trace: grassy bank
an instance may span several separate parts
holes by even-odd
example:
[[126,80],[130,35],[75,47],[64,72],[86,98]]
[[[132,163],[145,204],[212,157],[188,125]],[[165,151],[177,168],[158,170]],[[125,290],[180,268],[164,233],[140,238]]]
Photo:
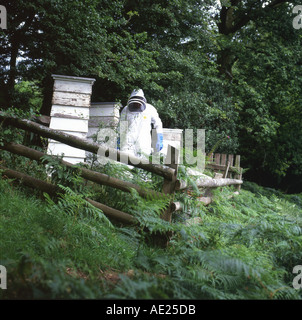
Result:
[[[174,217],[173,236],[167,249],[159,249],[149,244],[146,240],[149,234],[141,227],[123,227],[111,224],[100,211],[87,205],[79,195],[70,191],[60,198],[59,202],[34,194],[28,189],[23,189],[10,181],[0,179],[0,213],[1,255],[0,264],[7,268],[7,290],[0,290],[1,299],[77,298],[160,299],[301,299],[301,291],[294,289],[291,282],[295,276],[292,272],[294,266],[302,263],[302,195],[287,195],[246,182],[239,195],[233,196],[233,188],[226,188],[216,191],[215,200],[209,207],[201,206],[194,195],[178,194],[178,199],[185,203],[184,211]],[[152,203],[138,198],[127,209],[152,230],[160,230],[160,220],[157,215],[161,204]]]

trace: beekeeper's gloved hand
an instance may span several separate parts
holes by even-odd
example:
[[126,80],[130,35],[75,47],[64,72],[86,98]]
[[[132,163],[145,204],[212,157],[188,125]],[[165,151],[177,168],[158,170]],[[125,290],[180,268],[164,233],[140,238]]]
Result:
[[158,151],[162,150],[163,146],[163,135],[164,134],[160,133],[158,134],[157,135],[157,140],[156,145],[155,149],[156,147],[156,152],[160,152]]

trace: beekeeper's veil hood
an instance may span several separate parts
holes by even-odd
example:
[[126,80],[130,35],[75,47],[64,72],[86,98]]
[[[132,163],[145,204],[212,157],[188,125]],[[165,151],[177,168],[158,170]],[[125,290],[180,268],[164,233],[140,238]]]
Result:
[[146,102],[147,102],[142,89],[135,89],[131,94],[129,99],[127,103],[128,108],[130,112],[141,112],[145,110],[146,108]]

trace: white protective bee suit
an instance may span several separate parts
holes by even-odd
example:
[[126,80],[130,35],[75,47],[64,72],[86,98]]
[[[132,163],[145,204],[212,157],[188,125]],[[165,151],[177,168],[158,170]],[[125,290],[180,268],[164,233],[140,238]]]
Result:
[[[156,109],[151,104],[147,103],[143,90],[139,89],[133,91],[125,108],[122,110],[120,120],[120,150],[138,157],[145,156],[149,156],[154,151],[159,152],[163,146],[163,133],[162,122]],[[152,140],[154,139],[155,150],[152,149]],[[150,129],[155,129],[156,131],[152,130]]]

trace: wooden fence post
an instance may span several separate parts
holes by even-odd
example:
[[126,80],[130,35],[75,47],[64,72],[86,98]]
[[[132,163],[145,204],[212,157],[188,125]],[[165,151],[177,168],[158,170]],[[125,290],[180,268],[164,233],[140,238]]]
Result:
[[[239,168],[240,171],[239,178],[241,181],[242,179],[243,168]],[[239,192],[241,188],[241,185],[237,185],[236,187]]]
[[[236,173],[235,178],[237,179],[241,179],[242,177],[242,169],[240,167],[240,155],[236,155],[235,162],[235,167],[237,171],[238,169],[238,173]],[[236,187],[238,191],[240,190],[241,186],[238,186]]]
[[[173,207],[174,201],[174,196],[177,178],[178,168],[179,150],[172,146],[168,144],[168,151],[166,159],[171,163],[167,163],[170,168],[174,169],[174,174],[170,180],[164,179],[163,187],[162,192],[167,195],[170,195],[170,203],[168,207],[161,216],[161,219],[170,223],[172,219],[172,215],[174,206]],[[153,240],[154,244],[162,247],[166,247],[172,235],[172,232],[168,232],[164,234],[158,233],[153,233]]]

